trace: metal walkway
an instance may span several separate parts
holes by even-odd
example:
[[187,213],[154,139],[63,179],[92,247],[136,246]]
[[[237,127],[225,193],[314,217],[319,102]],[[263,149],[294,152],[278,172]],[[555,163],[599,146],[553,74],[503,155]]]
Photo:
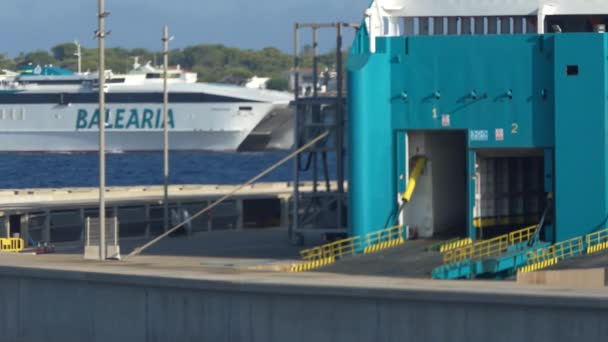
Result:
[[568,240],[527,253],[526,258],[526,265],[520,268],[518,272],[532,272],[554,266],[562,261],[578,257],[585,255],[589,255],[608,250],[608,229],[604,229],[599,231],[591,233],[585,236]]
[[532,272],[552,267],[563,261],[608,250],[608,228],[593,233],[554,244],[535,241],[535,237],[538,229],[531,227],[490,240],[478,242],[471,245],[452,250],[444,253],[444,265],[437,268],[433,271],[433,278],[440,279],[502,278],[506,278],[518,272]]
[[443,257],[444,265],[435,269],[431,275],[436,279],[461,279],[484,278],[505,278],[514,274],[518,268],[527,264],[527,258],[528,254],[549,245],[535,240],[542,225],[529,227],[501,236],[488,240],[479,241],[463,247],[450,250],[444,253]]

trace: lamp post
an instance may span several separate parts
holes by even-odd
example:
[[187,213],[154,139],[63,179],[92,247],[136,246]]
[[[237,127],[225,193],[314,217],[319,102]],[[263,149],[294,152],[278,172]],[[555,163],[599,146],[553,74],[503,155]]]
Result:
[[165,232],[169,230],[169,196],[168,192],[169,182],[169,130],[168,107],[169,98],[168,93],[168,67],[169,41],[173,39],[169,35],[169,30],[167,25],[165,25],[163,31],[163,35],[162,39],[163,43],[163,114],[164,141],[163,148],[164,172],[164,228]]
[[82,59],[81,44],[76,40],[75,39],[74,43],[76,47],[76,51],[73,55],[77,57],[77,68],[79,76],[81,73],[82,75]]
[[105,168],[105,133],[106,121],[105,98],[105,39],[107,35],[105,28],[105,19],[109,14],[105,9],[105,4],[104,0],[98,0],[98,16],[99,26],[96,35],[98,40],[99,64],[99,77],[98,81],[99,89],[99,201],[100,257],[101,261],[106,259],[106,232],[105,228],[106,222],[106,213],[105,193],[106,189]]

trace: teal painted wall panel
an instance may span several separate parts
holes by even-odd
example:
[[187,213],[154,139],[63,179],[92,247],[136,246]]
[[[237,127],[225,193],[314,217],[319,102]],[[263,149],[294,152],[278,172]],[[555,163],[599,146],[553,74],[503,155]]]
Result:
[[[604,227],[607,213],[606,180],[607,165],[606,134],[606,40],[604,35],[569,34],[557,36],[555,40],[555,101],[556,113],[555,130],[556,134],[555,151],[556,209],[556,240],[561,241],[585,234],[597,228]],[[568,76],[568,67],[573,74]]]
[[393,223],[388,221],[397,211],[397,185],[395,181],[395,134],[391,126],[390,69],[386,67],[389,58],[383,54],[351,56],[348,61],[349,76],[348,80],[349,90],[348,104],[349,110],[349,146],[350,150],[349,171],[349,205],[351,236],[362,236],[370,232],[382,229]]
[[[394,105],[393,110],[395,128],[414,129],[465,129],[488,133],[473,135],[470,144],[472,148],[528,147],[551,146],[553,142],[553,109],[552,94],[548,89],[552,87],[552,41],[540,36],[515,35],[511,36],[454,36],[393,38],[394,44],[403,46],[406,53],[401,56],[400,63],[391,64],[392,68]],[[497,130],[502,130],[502,137],[496,136]],[[407,101],[401,97],[402,93],[407,93]]]

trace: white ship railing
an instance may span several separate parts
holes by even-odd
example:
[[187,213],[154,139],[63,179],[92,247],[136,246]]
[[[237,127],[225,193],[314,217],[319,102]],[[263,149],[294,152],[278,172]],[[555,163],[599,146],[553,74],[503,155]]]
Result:
[[600,13],[608,13],[608,1],[604,0],[375,0],[365,12],[365,22],[370,38],[370,52],[375,52],[376,37],[381,37],[407,35],[446,35],[469,34],[506,34],[545,33],[545,17],[553,15],[600,15]]

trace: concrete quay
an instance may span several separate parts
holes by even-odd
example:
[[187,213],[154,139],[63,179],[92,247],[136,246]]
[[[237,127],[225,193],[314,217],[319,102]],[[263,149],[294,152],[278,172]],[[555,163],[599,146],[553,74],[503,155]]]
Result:
[[140,256],[121,262],[104,263],[85,261],[79,255],[0,255],[0,330],[3,341],[129,341],[258,341],[271,342],[330,341],[334,342],[381,341],[553,341],[605,341],[608,336],[608,290],[599,290],[520,286],[512,282],[450,282],[416,279],[343,275],[328,273],[309,273],[295,274],[258,270],[256,266],[270,261],[258,259],[238,260],[227,258]]
[[[53,243],[82,241],[86,217],[98,217],[98,188],[59,188],[57,189],[14,189],[0,190],[0,237],[8,237],[18,233],[25,239],[26,243],[49,242]],[[290,219],[290,204],[294,189],[291,182],[275,182],[273,183],[259,183],[245,188],[210,212],[194,220],[191,225],[185,227],[188,234],[214,231],[251,229],[269,227],[288,228]],[[134,186],[132,187],[108,187],[106,195],[108,215],[118,218],[121,237],[150,237],[163,233],[163,186]],[[233,185],[174,185],[169,187],[169,203],[171,214],[171,223],[175,224],[196,213],[234,189]],[[301,191],[311,191],[313,186],[312,182],[303,182],[300,186]]]
[[[0,189],[0,199],[1,211],[8,212],[17,212],[21,211],[71,207],[78,206],[93,206],[97,204],[98,198],[98,188],[51,188],[49,189]],[[164,191],[162,186],[130,186],[128,187],[108,187],[106,191],[106,197],[109,204],[117,204],[162,201]],[[169,190],[169,196],[171,201],[195,199],[213,199],[218,198],[233,190],[235,186],[229,185],[170,185]],[[293,191],[292,185],[288,182],[276,182],[272,183],[259,183],[245,188],[234,197],[238,198],[279,197],[289,197]],[[312,184],[304,183],[304,189],[312,189]]]

